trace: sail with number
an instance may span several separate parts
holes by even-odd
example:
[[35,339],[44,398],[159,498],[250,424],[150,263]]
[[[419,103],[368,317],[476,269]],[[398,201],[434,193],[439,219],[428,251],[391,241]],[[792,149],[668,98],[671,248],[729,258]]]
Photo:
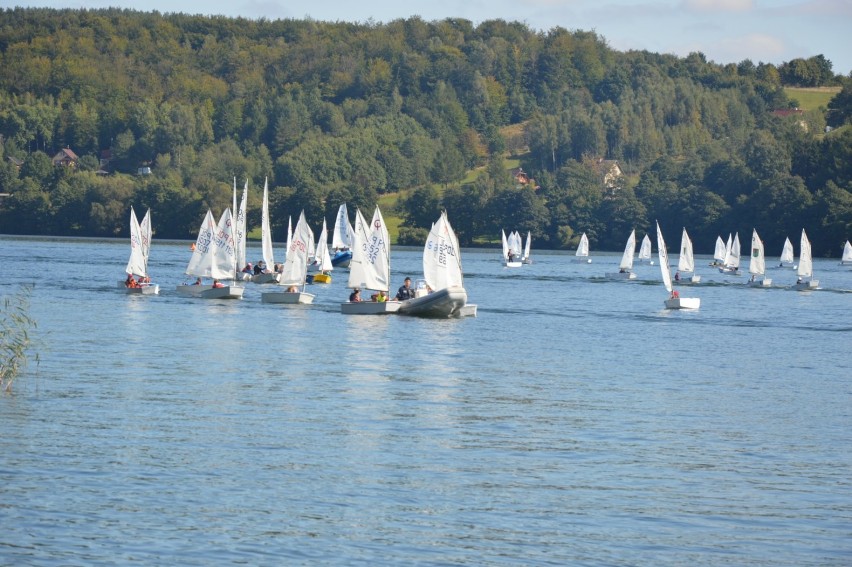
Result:
[[[247,212],[247,202],[248,180],[246,180],[239,207],[234,209],[237,215],[235,224],[234,233],[236,256],[236,262],[235,266],[238,271],[245,265],[247,260],[246,250]],[[236,204],[236,180],[235,178],[234,193],[234,201]]]
[[313,235],[304,216],[304,211],[302,211],[292,236],[291,243],[287,251],[286,258],[278,284],[287,286],[294,285],[303,286],[305,283],[310,245],[313,239]]
[[463,287],[463,276],[458,242],[454,232],[446,216],[446,212],[442,212],[441,217],[433,224],[424,247],[423,262],[424,279],[429,287],[434,291],[452,287]]
[[211,273],[212,257],[211,250],[214,233],[216,232],[216,225],[211,211],[208,209],[207,214],[201,224],[193,252],[185,272],[187,275],[199,277],[211,277]]
[[217,279],[236,279],[236,249],[234,235],[234,221],[230,209],[226,208],[220,219],[213,237],[212,246],[212,258],[210,276]]
[[368,225],[360,211],[356,209],[356,221],[353,232],[352,260],[350,265],[349,288],[357,287],[374,290],[389,291],[390,285],[390,252],[389,235],[380,210],[376,207],[372,220]]

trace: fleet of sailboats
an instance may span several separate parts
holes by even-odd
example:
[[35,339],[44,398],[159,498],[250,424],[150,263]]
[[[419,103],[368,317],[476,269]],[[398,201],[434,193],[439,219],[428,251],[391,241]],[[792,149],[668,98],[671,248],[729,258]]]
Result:
[[765,255],[764,246],[755,229],[753,229],[751,248],[751,254],[749,260],[749,272],[751,275],[748,285],[752,287],[768,287],[772,285],[772,280],[765,277]]

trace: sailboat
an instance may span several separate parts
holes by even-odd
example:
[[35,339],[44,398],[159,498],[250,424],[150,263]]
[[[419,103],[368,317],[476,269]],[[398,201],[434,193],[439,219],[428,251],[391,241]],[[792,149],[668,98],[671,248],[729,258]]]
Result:
[[652,258],[652,246],[651,241],[648,235],[646,234],[643,239],[641,244],[639,253],[637,259],[641,262],[648,262],[649,264],[653,264]]
[[678,270],[676,274],[676,280],[685,283],[699,283],[702,278],[694,273],[695,267],[693,250],[693,246],[690,238],[685,228],[683,228],[682,234],[680,254],[678,264]]
[[[387,294],[390,288],[390,243],[388,231],[383,219],[380,209],[376,206],[371,223],[367,224],[359,209],[356,209],[356,219],[353,229],[352,256],[348,283],[348,287],[354,290],[367,289],[381,291]],[[348,301],[341,304],[341,312],[345,314],[357,314],[370,315],[394,313],[399,309],[400,301],[389,300],[385,301]]]
[[728,245],[726,245],[726,253],[723,265],[719,267],[719,272],[734,275],[740,275],[739,268],[740,263],[741,247],[737,231],[732,242],[729,234]]
[[433,224],[424,247],[423,260],[424,283],[415,286],[415,297],[402,302],[399,308],[399,314],[444,318],[476,315],[476,306],[467,306],[467,293],[464,287],[460,251],[457,239],[444,211],[439,219]]
[[749,272],[752,276],[747,284],[752,287],[770,287],[773,281],[765,277],[765,257],[764,246],[755,229],[753,229],[753,233],[751,247],[751,254],[749,264]]
[[349,221],[347,205],[343,203],[339,208],[335,223],[332,239],[332,247],[334,254],[331,259],[333,267],[349,267],[352,256],[352,241],[353,229]]
[[268,186],[268,178],[265,180],[262,205],[262,215],[261,234],[262,254],[264,266],[264,271],[253,275],[251,279],[255,283],[260,284],[277,283],[279,275],[275,273],[275,267],[273,249],[272,233],[270,224]]
[[709,265],[714,266],[721,266],[724,262],[726,251],[726,245],[721,236],[717,236],[714,253],[714,261]]
[[501,229],[502,237],[502,248],[503,252],[502,257],[502,261],[505,267],[509,268],[522,267],[521,255],[515,251],[512,246],[514,238],[512,232],[507,238],[505,231]]
[[795,290],[807,290],[816,289],[819,285],[819,280],[813,279],[813,271],[811,245],[803,228],[801,238],[799,263],[797,269],[797,281],[795,285]]
[[261,303],[309,304],[313,302],[315,295],[305,292],[308,260],[309,245],[313,240],[313,235],[302,211],[293,234],[290,247],[287,251],[286,257],[277,287],[286,288],[279,291],[266,291],[261,294]]
[[[131,205],[130,218],[130,233],[131,253],[125,271],[128,275],[128,279],[118,282],[119,287],[125,289],[126,293],[131,294],[154,295],[159,293],[159,285],[150,283],[147,269],[152,231],[150,217],[150,208],[146,213],[141,224],[139,223],[134,210]],[[141,281],[133,280],[133,276],[139,277]],[[132,282],[131,286],[127,285]]]
[[522,258],[522,263],[527,264],[531,264],[532,262],[530,255],[531,245],[531,233],[529,230],[526,238],[524,250]]
[[666,247],[659,224],[657,222],[657,233],[658,255],[664,286],[671,296],[665,300],[664,304],[667,309],[698,309],[700,306],[700,298],[686,297],[680,297],[679,291],[673,290],[671,274],[669,269],[668,256]]
[[317,240],[315,257],[314,270],[318,272],[309,278],[312,283],[331,283],[331,276],[329,272],[333,270],[334,266],[331,258],[328,246],[328,235],[326,222],[323,218],[323,226],[318,240]]
[[852,265],[852,244],[847,240],[845,244],[840,265]]
[[[238,269],[242,266],[246,266],[247,256],[246,252],[247,236],[247,202],[248,180],[246,180],[239,208],[237,206],[236,178],[234,178],[233,199],[233,210],[237,215],[234,231],[235,246],[236,264]],[[252,274],[245,272],[240,272],[241,280],[250,280]]]
[[575,255],[575,262],[586,263],[591,263],[592,261],[589,255],[589,241],[587,236],[585,232],[581,236]]
[[610,279],[636,279],[636,274],[632,272],[635,249],[635,230],[633,230],[628,238],[622,258],[619,266],[620,270],[617,272],[606,273],[606,277]]
[[217,226],[209,209],[200,228],[193,254],[185,272],[187,275],[197,277],[199,282],[205,277],[214,279],[214,285],[206,285],[202,284],[177,286],[177,292],[182,295],[200,297],[208,299],[241,299],[245,288],[234,285],[223,285],[220,280],[237,280],[237,270],[235,244],[233,233],[233,219],[229,207],[223,213]]
[[794,264],[794,251],[793,246],[788,236],[787,237],[784,244],[780,258],[779,267],[790,267],[797,268]]

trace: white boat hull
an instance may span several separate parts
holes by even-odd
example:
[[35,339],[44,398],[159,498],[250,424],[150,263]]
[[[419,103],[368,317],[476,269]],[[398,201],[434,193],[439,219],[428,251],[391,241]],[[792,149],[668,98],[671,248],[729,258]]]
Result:
[[614,272],[610,273],[605,273],[607,279],[620,280],[627,280],[636,279],[636,274],[632,272]]
[[592,263],[592,259],[588,257],[582,256],[578,257],[575,257],[574,262],[577,263]]
[[212,285],[180,285],[176,287],[177,294],[188,297],[200,297],[204,291],[212,289]]
[[505,261],[504,263],[504,267],[511,268],[517,268],[522,266],[524,264],[520,261],[514,261],[508,262],[510,261]]
[[204,299],[240,299],[243,297],[244,289],[243,287],[231,286],[217,287],[211,287],[201,292],[198,296]]
[[700,305],[700,298],[680,297],[672,297],[664,301],[666,309],[699,309]]
[[719,271],[724,274],[736,276],[742,275],[738,268],[734,268],[728,267],[722,266],[724,267],[719,267]]
[[764,278],[759,280],[751,280],[747,283],[749,287],[771,287],[772,283],[772,279]]
[[403,301],[399,309],[399,314],[415,316],[445,318],[454,316],[457,311],[466,305],[467,299],[466,290],[462,287],[449,287],[411,299]]
[[360,302],[347,302],[341,304],[341,313],[355,315],[382,315],[395,313],[399,310],[401,303],[397,301],[376,302],[370,301],[364,301]]
[[277,284],[278,280],[279,274],[271,273],[262,273],[260,274],[252,275],[250,280],[254,283],[259,284],[271,284],[269,283]]
[[124,290],[127,294],[140,295],[154,295],[159,294],[159,284],[141,284],[141,287],[128,288],[125,284],[124,280],[120,280],[118,283],[118,287]]
[[811,290],[818,288],[819,284],[819,280],[807,280],[809,281],[804,281],[800,283],[796,283],[794,286],[796,290],[800,291]]
[[273,292],[265,292],[261,294],[261,302],[264,303],[291,304],[312,304],[315,297],[315,295],[305,292],[299,292],[275,291]]
[[467,317],[477,317],[477,304],[472,304],[467,303],[458,309],[452,316],[458,318]]

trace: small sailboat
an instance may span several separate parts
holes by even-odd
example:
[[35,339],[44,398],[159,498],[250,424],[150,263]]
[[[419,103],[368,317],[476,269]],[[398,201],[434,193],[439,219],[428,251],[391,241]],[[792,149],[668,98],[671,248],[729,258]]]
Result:
[[684,283],[700,283],[701,276],[694,274],[695,268],[693,246],[692,242],[685,228],[683,227],[680,253],[678,263],[678,270],[675,277],[676,281]]
[[797,269],[797,281],[795,285],[795,290],[810,290],[818,288],[819,284],[819,280],[813,279],[813,271],[811,245],[803,228],[801,238],[799,263]]
[[398,310],[400,314],[440,318],[457,317],[476,314],[476,306],[467,305],[467,293],[464,287],[460,251],[457,238],[446,216],[446,212],[442,212],[440,218],[433,224],[424,247],[423,258],[424,283],[415,287],[415,297],[402,302]]
[[714,261],[709,265],[714,266],[721,266],[724,262],[726,251],[726,246],[725,241],[722,240],[721,236],[717,236],[714,253]]
[[[177,286],[177,292],[182,295],[212,299],[241,299],[245,288],[235,285],[224,285],[221,280],[237,280],[235,244],[233,233],[233,219],[229,207],[223,213],[217,226],[209,209],[199,230],[195,249],[185,272],[187,275],[197,277],[196,284]],[[201,284],[202,278],[214,278],[213,285]]]
[[262,208],[261,241],[262,247],[262,255],[264,266],[264,272],[253,274],[250,280],[254,283],[259,284],[277,283],[279,275],[275,273],[275,267],[272,235],[269,212],[268,177],[264,185]]
[[779,267],[791,267],[796,268],[795,264],[794,255],[794,251],[793,246],[789,238],[787,237],[784,244],[780,258]]
[[753,233],[751,247],[751,252],[749,264],[749,272],[752,276],[747,284],[751,287],[770,287],[773,281],[765,277],[765,257],[764,246],[755,229],[753,229]]
[[619,267],[621,269],[617,272],[606,273],[606,277],[610,279],[636,279],[636,274],[632,272],[635,250],[635,230],[633,230],[628,238],[622,258]]
[[502,261],[505,267],[509,268],[522,267],[522,262],[520,252],[513,249],[513,244],[514,236],[511,232],[508,238],[504,230],[501,229],[502,237],[502,248],[503,252],[502,257]]
[[[247,257],[246,252],[247,234],[247,202],[248,180],[246,180],[239,208],[237,206],[236,178],[234,178],[233,199],[233,210],[237,215],[234,231],[235,246],[236,264],[238,269],[242,266],[246,266]],[[251,279],[251,274],[242,270],[240,279],[244,281]]]
[[847,240],[845,244],[840,265],[852,265],[852,244]]
[[333,266],[345,268],[349,266],[352,257],[352,253],[351,249],[352,245],[353,227],[349,221],[347,205],[345,204],[340,205],[336,219],[332,237],[332,247],[334,253],[331,259]]
[[331,277],[330,273],[334,268],[330,254],[328,244],[328,235],[326,222],[323,218],[323,227],[316,245],[315,263],[314,265],[316,273],[309,277],[312,283],[331,283]]
[[530,256],[531,246],[531,233],[529,230],[526,238],[524,250],[522,258],[522,264],[533,264]]
[[302,211],[293,234],[290,247],[287,251],[286,257],[277,287],[286,289],[271,291],[264,291],[261,295],[261,303],[306,304],[311,304],[316,296],[305,291],[307,272],[309,245],[313,240],[313,235]]
[[[353,229],[352,256],[348,283],[348,287],[354,290],[366,289],[380,291],[387,295],[390,288],[390,241],[388,231],[383,219],[380,209],[376,207],[371,223],[367,223],[360,211],[356,208],[356,217]],[[341,304],[341,313],[348,314],[373,315],[395,313],[399,308],[401,302],[393,300],[385,301],[348,301]]]
[[641,262],[648,262],[649,264],[653,264],[652,255],[652,246],[651,241],[648,235],[646,234],[643,239],[641,244],[639,253],[637,259]]
[[667,250],[659,224],[657,222],[657,234],[658,254],[662,277],[665,288],[670,294],[669,298],[665,300],[664,304],[667,309],[698,309],[700,306],[700,298],[688,297],[681,297],[678,291],[673,290],[671,274],[669,268]]
[[591,263],[592,261],[589,255],[589,241],[587,236],[585,232],[581,236],[575,255],[575,262],[586,263]]
[[[130,233],[131,253],[125,271],[128,275],[127,279],[118,282],[118,286],[123,289],[129,294],[154,295],[159,293],[159,285],[150,283],[148,272],[148,262],[152,232],[150,217],[150,208],[146,213],[141,224],[139,223],[134,210],[131,205],[130,218]],[[137,276],[140,280],[134,280],[133,276]]]
[[737,232],[732,241],[729,234],[728,244],[726,246],[726,253],[723,265],[719,267],[719,272],[731,275],[740,275],[739,271],[741,251],[741,247]]

